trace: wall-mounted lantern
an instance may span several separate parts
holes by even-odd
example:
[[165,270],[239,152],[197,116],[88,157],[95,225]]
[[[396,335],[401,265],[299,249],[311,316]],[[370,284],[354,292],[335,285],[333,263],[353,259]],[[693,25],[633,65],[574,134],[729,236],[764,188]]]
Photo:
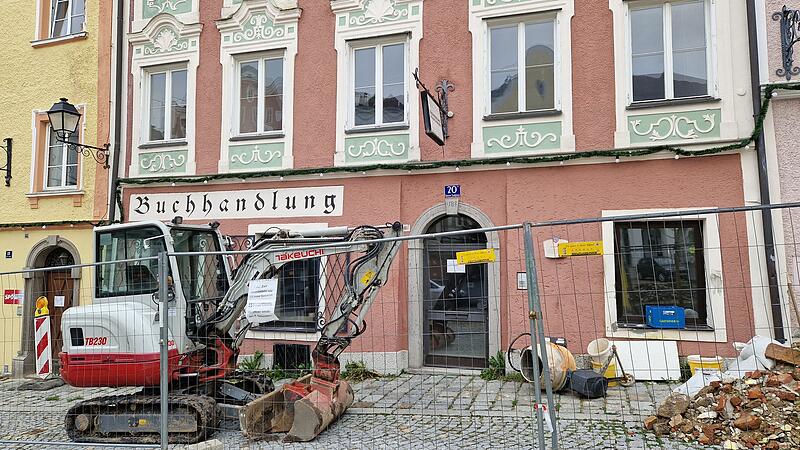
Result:
[[794,66],[793,55],[793,47],[800,39],[800,10],[789,9],[784,4],[782,11],[773,13],[772,19],[780,22],[782,61],[783,67],[776,70],[776,75],[784,77],[787,81],[791,80],[791,76],[800,74],[800,67]]
[[69,140],[71,136],[76,136],[77,130],[80,122],[81,114],[74,105],[68,103],[67,98],[61,98],[59,102],[54,104],[48,112],[47,112],[51,128],[55,133],[58,142],[65,144],[70,149],[85,156],[91,156],[107,170],[109,167],[108,161],[110,144],[106,143],[101,147],[96,147],[75,142]]
[[4,151],[6,155],[6,163],[4,166],[0,167],[0,171],[5,172],[5,186],[10,186],[10,182],[12,178],[11,172],[12,164],[12,147],[13,141],[11,137],[3,139],[4,145],[0,145],[0,146]]

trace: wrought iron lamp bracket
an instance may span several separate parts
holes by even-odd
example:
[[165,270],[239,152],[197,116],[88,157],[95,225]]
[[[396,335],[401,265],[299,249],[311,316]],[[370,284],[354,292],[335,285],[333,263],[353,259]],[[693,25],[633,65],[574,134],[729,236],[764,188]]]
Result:
[[0,167],[0,171],[5,172],[5,186],[9,188],[12,177],[11,171],[12,167],[12,150],[13,140],[11,137],[3,139],[4,145],[0,145],[0,146],[4,151],[6,155],[6,162],[4,166]]
[[110,144],[106,143],[101,147],[96,147],[88,145],[76,143],[68,141],[62,136],[56,133],[56,137],[57,141],[66,145],[70,150],[87,157],[91,156],[96,162],[103,165],[103,168],[108,169],[109,167],[108,161],[110,152]]
[[783,67],[776,70],[776,75],[785,77],[787,81],[791,80],[791,76],[800,74],[800,67],[794,66],[793,53],[793,47],[800,39],[800,10],[789,9],[784,4],[782,11],[773,13],[772,19],[780,22],[782,58]]
[[455,90],[455,85],[446,79],[443,79],[438,82],[435,87],[436,94],[435,96],[419,78],[419,69],[417,68],[413,73],[416,83],[417,88],[428,93],[431,97],[436,99],[435,102],[439,108],[442,126],[442,130],[444,134],[445,138],[449,137],[448,128],[448,119],[453,117],[453,113],[449,109],[448,103],[449,94]]

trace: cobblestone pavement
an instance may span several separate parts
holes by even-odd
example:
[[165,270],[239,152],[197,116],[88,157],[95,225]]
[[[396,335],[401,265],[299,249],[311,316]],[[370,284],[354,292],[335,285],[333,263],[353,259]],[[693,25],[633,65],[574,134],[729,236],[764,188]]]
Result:
[[[283,444],[280,440],[248,442],[236,431],[219,431],[213,437],[222,441],[226,449],[276,449],[280,448],[315,449],[385,449],[408,448],[420,449],[470,448],[537,448],[537,427],[533,410],[534,392],[531,385],[512,382],[486,381],[474,376],[405,374],[398,377],[355,383],[356,402],[341,419],[310,444]],[[561,449],[651,449],[678,450],[698,448],[684,443],[659,439],[641,429],[641,421],[654,410],[655,404],[671,390],[668,384],[641,382],[630,388],[612,387],[606,399],[582,400],[569,393],[555,396]],[[63,421],[65,410],[75,402],[97,396],[133,392],[133,389],[80,389],[64,386],[43,392],[14,390],[20,381],[0,382],[0,449],[68,449],[73,447],[33,442],[67,442]],[[105,447],[85,445],[76,448],[96,449]],[[13,444],[7,441],[27,441],[27,444]]]

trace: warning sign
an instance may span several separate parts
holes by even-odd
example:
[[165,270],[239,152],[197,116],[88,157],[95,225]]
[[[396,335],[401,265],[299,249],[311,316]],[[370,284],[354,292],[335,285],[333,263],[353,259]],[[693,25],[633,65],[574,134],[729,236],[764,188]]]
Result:
[[22,291],[18,290],[4,290],[3,300],[3,304],[8,305],[18,305],[22,303],[23,296]]
[[603,255],[603,241],[586,241],[584,242],[574,242],[558,243],[558,253],[559,257],[581,256],[592,255]]
[[458,252],[456,254],[456,263],[462,265],[475,264],[496,262],[496,258],[495,249],[485,249],[468,251]]

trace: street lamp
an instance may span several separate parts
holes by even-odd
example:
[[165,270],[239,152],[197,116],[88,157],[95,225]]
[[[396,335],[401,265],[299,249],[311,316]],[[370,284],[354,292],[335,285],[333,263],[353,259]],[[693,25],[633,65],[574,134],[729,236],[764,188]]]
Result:
[[110,144],[106,143],[101,148],[69,141],[70,137],[76,134],[78,126],[80,122],[81,114],[74,105],[70,104],[66,98],[60,98],[59,102],[54,104],[47,113],[50,125],[56,136],[57,141],[66,145],[72,150],[85,156],[91,156],[99,163],[103,164],[104,168],[109,169],[108,159]]

